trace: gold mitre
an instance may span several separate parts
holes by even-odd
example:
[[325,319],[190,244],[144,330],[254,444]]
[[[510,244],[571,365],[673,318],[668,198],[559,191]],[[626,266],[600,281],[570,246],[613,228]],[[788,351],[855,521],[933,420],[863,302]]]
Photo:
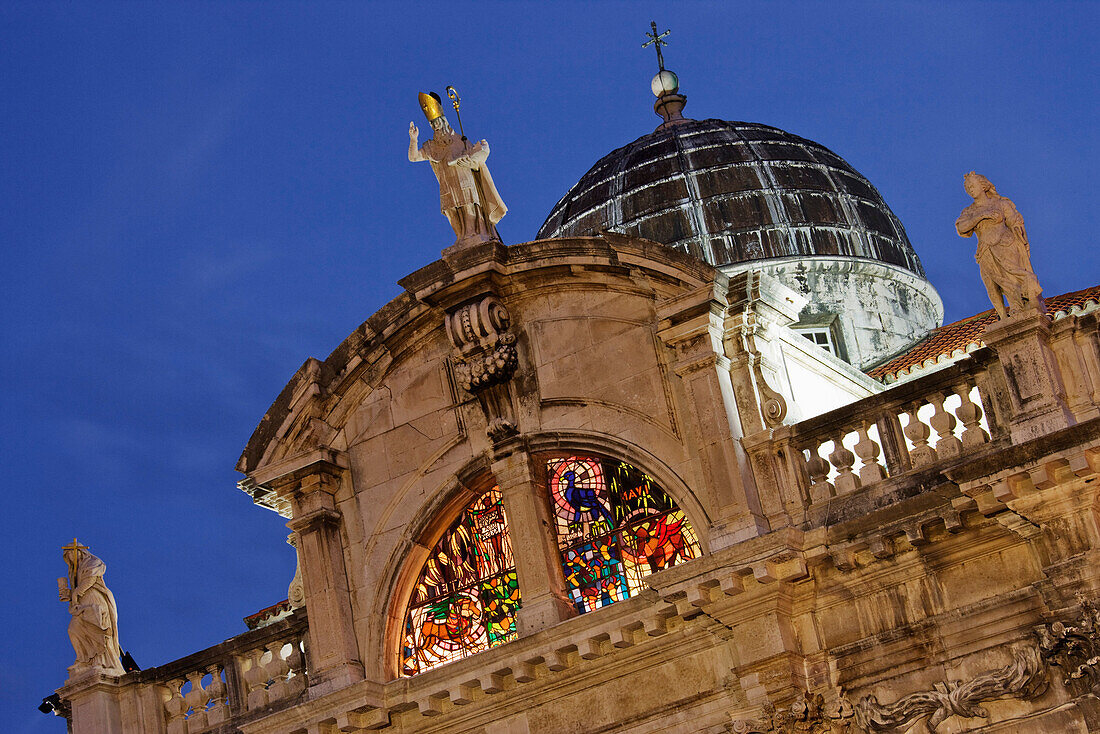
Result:
[[419,103],[428,121],[431,122],[440,117],[443,116],[443,112],[441,99],[435,92],[427,93],[420,92],[419,97]]

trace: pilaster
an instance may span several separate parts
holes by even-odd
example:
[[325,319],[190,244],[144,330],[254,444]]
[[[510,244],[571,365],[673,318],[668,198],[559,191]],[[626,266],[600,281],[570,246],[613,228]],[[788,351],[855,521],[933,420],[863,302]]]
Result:
[[517,626],[520,637],[537,633],[577,614],[568,598],[551,517],[545,483],[538,481],[531,457],[523,447],[511,446],[498,451],[490,468],[499,486],[508,520],[519,585],[522,592],[522,605],[517,613]]
[[334,500],[344,473],[335,451],[332,456],[319,459],[271,482],[276,492],[290,504],[293,519],[286,524],[295,534],[306,605],[309,615],[309,674],[311,696],[315,697],[346,686],[365,677],[354,632],[352,609],[341,535],[342,516]]
[[740,440],[745,434],[741,406],[752,401],[752,396],[737,393],[753,390],[750,383],[736,382],[731,375],[730,360],[725,356],[726,287],[722,279],[659,305],[658,337],[676,353],[673,368],[682,381],[688,397],[688,407],[697,427],[706,480],[714,495],[715,519],[710,535],[712,551],[768,531],[768,526],[760,505],[755,478],[751,470],[749,458]]

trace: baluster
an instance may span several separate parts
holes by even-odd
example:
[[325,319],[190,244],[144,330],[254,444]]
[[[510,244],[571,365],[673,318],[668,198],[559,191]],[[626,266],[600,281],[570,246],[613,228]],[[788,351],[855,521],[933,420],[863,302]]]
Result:
[[862,464],[859,474],[861,484],[866,485],[880,481],[887,476],[885,469],[878,461],[880,450],[880,445],[870,438],[868,431],[870,425],[864,420],[858,432],[859,441],[853,447]]
[[222,678],[222,666],[216,664],[209,667],[206,672],[212,676],[211,684],[206,688],[208,699],[207,719],[210,726],[223,722],[229,718],[229,711],[226,698],[227,694],[226,685]]
[[893,409],[889,409],[886,413],[880,416],[876,422],[880,445],[883,451],[884,462],[889,476],[897,476],[910,470],[912,465],[898,414]]
[[831,467],[829,463],[818,454],[820,448],[814,441],[814,447],[810,452],[810,457],[806,463],[806,467],[811,479],[810,493],[811,501],[820,501],[825,500],[836,495],[835,488],[827,479]]
[[306,688],[306,679],[304,673],[304,657],[300,648],[300,640],[294,639],[291,644],[291,650],[286,659],[290,671],[288,681],[288,695],[292,695],[300,692]]
[[268,702],[267,683],[269,679],[265,667],[261,661],[265,652],[262,648],[249,652],[246,659],[249,665],[242,673],[247,692],[246,703],[247,709],[251,710],[265,706]]
[[224,675],[224,682],[226,689],[226,700],[228,715],[232,718],[247,711],[247,685],[244,680],[244,674],[245,658],[231,656],[226,658],[222,667]]
[[839,472],[834,484],[837,494],[846,494],[854,491],[861,486],[859,478],[854,473],[852,468],[855,460],[855,455],[842,444],[845,433],[839,431],[834,440],[834,450],[829,456],[829,460]]
[[963,447],[962,443],[954,434],[954,430],[957,423],[955,416],[945,409],[944,404],[946,400],[946,395],[942,393],[937,393],[930,396],[931,402],[935,409],[935,413],[930,419],[929,423],[936,432],[937,436],[935,451],[939,457],[944,458],[955,456],[961,453]]
[[914,445],[910,452],[910,457],[914,467],[918,467],[934,463],[938,460],[936,452],[928,443],[931,432],[928,426],[918,419],[917,413],[921,404],[918,402],[913,404],[907,414],[908,422],[904,429],[904,434]]
[[187,730],[186,716],[188,707],[181,694],[181,689],[185,679],[174,679],[162,688],[162,696],[166,727],[166,734],[186,734]]
[[194,734],[201,731],[207,727],[206,705],[208,701],[208,696],[202,685],[202,679],[206,671],[201,670],[187,674],[187,678],[191,683],[191,689],[184,697],[185,702],[190,710],[187,720],[187,729],[190,734]]
[[267,648],[271,653],[271,659],[266,667],[267,677],[271,682],[268,687],[269,700],[273,701],[285,697],[289,691],[287,683],[287,678],[290,671],[290,666],[282,656],[281,651],[285,644],[282,640],[267,644]]
[[972,449],[989,442],[989,435],[981,428],[980,423],[983,413],[981,407],[974,403],[970,397],[972,387],[968,382],[956,388],[956,392],[960,397],[962,402],[954,412],[964,427],[962,434],[962,445],[964,449]]

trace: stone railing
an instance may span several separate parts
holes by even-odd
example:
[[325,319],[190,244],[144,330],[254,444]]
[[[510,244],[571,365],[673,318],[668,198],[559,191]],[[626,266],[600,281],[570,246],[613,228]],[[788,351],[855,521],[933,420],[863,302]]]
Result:
[[293,705],[307,688],[305,635],[307,630],[305,615],[300,613],[288,619],[232,638],[220,644],[168,664],[133,674],[144,689],[153,691],[160,707],[159,718],[163,725],[157,731],[167,734],[197,734],[220,729],[224,724],[245,718],[251,713]]
[[765,449],[774,463],[775,475],[788,513],[797,516],[807,507],[907,473],[950,463],[962,457],[991,448],[989,444],[1007,440],[1006,411],[998,396],[995,356],[985,348],[955,365],[797,424],[775,428],[767,445],[745,442],[753,454]]

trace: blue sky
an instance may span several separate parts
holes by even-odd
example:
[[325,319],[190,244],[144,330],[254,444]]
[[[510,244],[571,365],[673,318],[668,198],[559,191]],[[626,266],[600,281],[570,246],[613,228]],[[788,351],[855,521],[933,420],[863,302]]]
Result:
[[59,548],[76,535],[108,563],[107,581],[118,599],[123,646],[144,666],[164,663],[244,631],[241,617],[284,598],[294,567],[283,521],[236,490],[235,459],[268,406],[306,356],[323,356],[398,291],[396,280],[433,260],[452,240],[430,171],[405,160],[408,121],[424,126],[415,93],[454,84],[462,95],[466,133],[490,140],[492,174],[510,210],[499,229],[506,242],[529,241],[555,202],[600,156],[652,130],[653,51],[639,48],[651,19],[673,30],[664,56],[688,97],[687,116],[765,122],[820,142],[840,154],[873,182],[902,221],[953,321],[989,307],[973,259],[974,242],[955,235],[952,222],[967,203],[961,175],[975,168],[1015,201],[1028,226],[1036,269],[1048,296],[1100,283],[1093,228],[1098,63],[1092,35],[1100,23],[1100,3],[719,2],[715,3],[217,3],[7,2],[0,6],[0,179],[3,310],[3,465],[9,522],[2,544],[12,598],[0,613],[8,637],[0,666],[0,720],[5,731],[64,732],[63,724],[33,710],[61,682],[73,657],[54,580],[65,572]]

